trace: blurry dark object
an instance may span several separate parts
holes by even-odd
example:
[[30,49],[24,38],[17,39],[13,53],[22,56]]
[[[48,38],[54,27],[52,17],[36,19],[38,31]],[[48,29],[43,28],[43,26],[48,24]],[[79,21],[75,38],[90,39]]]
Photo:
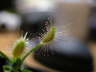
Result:
[[51,17],[50,13],[46,12],[34,12],[30,13],[23,15],[23,24],[21,25],[21,29],[25,35],[26,32],[28,32],[28,36],[30,39],[30,37],[32,38],[35,37],[33,38],[37,37],[41,37],[43,33],[44,35],[44,33],[48,31],[47,30],[48,26],[50,26],[50,20],[48,20],[52,18]]
[[73,55],[69,56],[65,55],[65,56],[60,54],[60,52],[58,55],[58,52],[56,56],[34,56],[37,61],[38,61],[42,64],[48,67],[53,69],[58,70],[61,72],[92,72],[93,70],[92,66],[93,68],[93,66],[91,62],[92,61],[90,57],[85,57],[75,56],[71,56]]
[[26,66],[26,69],[31,70],[33,72],[47,72],[39,69],[37,69],[30,67]]
[[89,17],[89,23],[90,27],[89,40],[91,41],[95,41],[96,43],[96,7],[94,7],[91,9],[91,13]]
[[7,62],[6,58],[5,58],[2,56],[0,56],[0,72],[3,72],[3,66],[7,64]]
[[[39,62],[44,65],[50,68],[58,70],[61,72],[92,72],[93,70],[93,60],[88,48],[85,46],[86,45],[82,43],[77,41],[73,41],[71,42],[70,38],[64,38],[68,40],[69,41],[64,40],[66,41],[59,40],[57,43],[53,44],[56,46],[50,46],[52,45],[46,46],[44,46],[46,47],[41,49],[42,50],[38,49],[35,53],[34,58]],[[46,50],[43,50],[46,48],[46,49],[50,51],[47,52],[49,55],[49,56],[46,55]],[[52,52],[54,53],[52,56]],[[53,52],[52,50],[53,48]],[[43,52],[45,51],[45,53]]]
[[0,11],[7,9],[7,10],[12,9],[14,9],[14,1],[16,0],[0,0]]
[[0,72],[3,72],[3,65],[7,64],[6,63],[6,59],[5,59],[1,57],[0,58]]
[[1,24],[0,27],[0,32],[2,32],[6,31],[6,25],[5,24]]

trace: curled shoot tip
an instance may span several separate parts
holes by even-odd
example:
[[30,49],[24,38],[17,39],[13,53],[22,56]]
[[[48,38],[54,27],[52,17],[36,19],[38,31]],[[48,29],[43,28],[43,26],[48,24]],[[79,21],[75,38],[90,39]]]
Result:
[[55,38],[56,28],[57,27],[51,27],[49,31],[48,30],[47,35],[46,33],[41,41],[41,43],[47,43],[51,41]]
[[23,39],[19,39],[21,40],[18,40],[14,46],[13,55],[14,58],[16,58],[20,57],[23,53],[25,49],[25,47],[26,41]]

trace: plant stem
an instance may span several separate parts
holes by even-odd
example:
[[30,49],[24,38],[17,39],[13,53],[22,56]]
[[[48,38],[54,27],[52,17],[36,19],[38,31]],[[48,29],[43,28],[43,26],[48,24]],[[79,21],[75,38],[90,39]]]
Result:
[[28,56],[34,51],[44,45],[42,44],[44,43],[39,42],[41,43],[39,43],[26,54],[22,59],[22,64],[23,62],[26,58]]

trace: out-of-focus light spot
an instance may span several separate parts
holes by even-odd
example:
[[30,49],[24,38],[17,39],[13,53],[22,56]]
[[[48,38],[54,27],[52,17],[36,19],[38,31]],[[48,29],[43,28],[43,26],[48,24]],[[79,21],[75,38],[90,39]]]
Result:
[[50,8],[51,10],[52,6],[52,5],[49,1],[43,0],[39,2],[37,6],[38,6],[38,10],[45,11],[49,9]]
[[24,12],[28,11],[26,12],[31,11],[42,11],[40,12],[45,11],[49,11],[53,9],[54,7],[54,2],[50,0],[17,0],[16,5],[17,9],[22,12]]
[[81,0],[61,0],[59,1],[66,2],[75,2],[73,3],[77,2],[81,2]]

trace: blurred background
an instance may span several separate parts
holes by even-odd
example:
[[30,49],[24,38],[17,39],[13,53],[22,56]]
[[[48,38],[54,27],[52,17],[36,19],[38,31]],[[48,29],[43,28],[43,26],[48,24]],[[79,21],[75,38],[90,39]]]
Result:
[[11,51],[12,53],[12,46],[15,41],[22,36],[24,36],[27,31],[28,33],[27,37],[29,40],[29,46],[31,46],[31,44],[35,44],[39,42],[43,35],[48,31],[51,26],[55,26],[57,28],[56,39],[50,44],[46,45],[39,49],[35,52],[30,56],[28,58],[25,63],[25,67],[31,70],[33,70],[33,72],[96,72],[96,27],[96,0],[34,0],[1,0],[0,3],[0,51],[2,51],[8,55],[10,57],[12,56]]

